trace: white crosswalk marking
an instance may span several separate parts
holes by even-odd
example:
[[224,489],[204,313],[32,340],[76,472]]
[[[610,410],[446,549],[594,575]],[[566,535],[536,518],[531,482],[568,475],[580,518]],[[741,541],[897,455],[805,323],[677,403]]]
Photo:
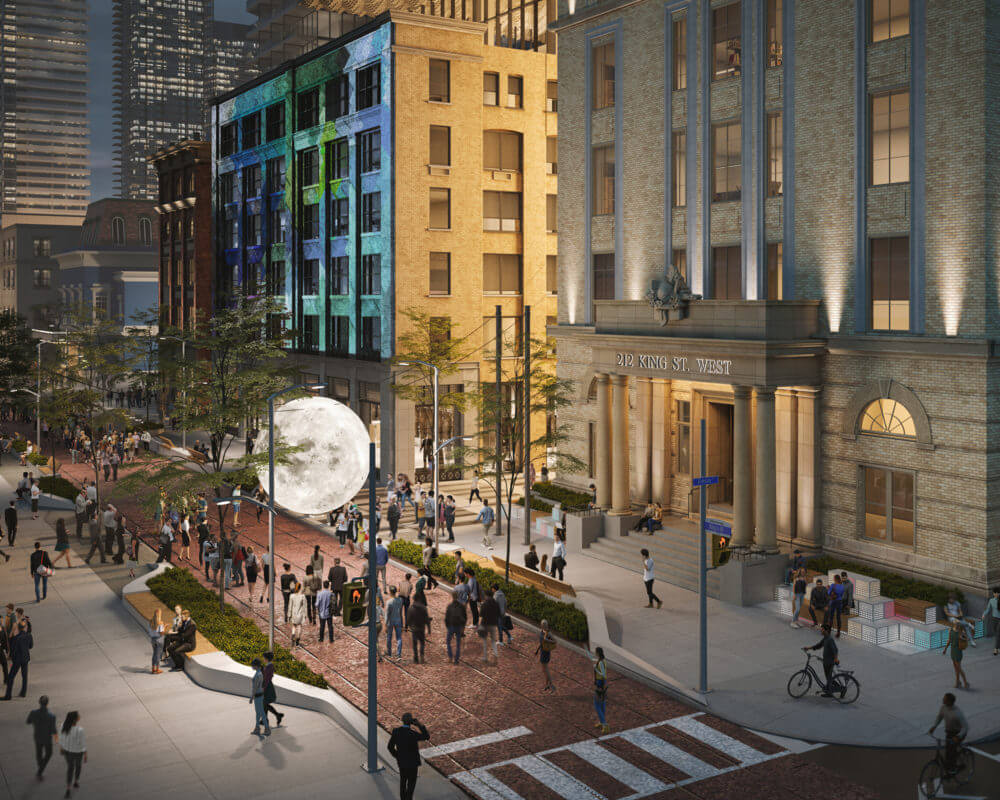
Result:
[[687,752],[669,743],[647,730],[640,729],[622,732],[619,736],[625,740],[696,779],[705,779],[718,774],[719,770],[704,762]]
[[629,787],[641,795],[651,794],[665,790],[667,786],[656,778],[607,750],[595,741],[585,741],[570,745],[567,749],[589,762],[621,783]]
[[465,787],[482,800],[525,800],[520,795],[498,779],[491,775],[488,771],[491,767],[481,767],[470,771],[458,773],[451,776],[451,779]]
[[536,755],[530,755],[514,759],[511,763],[519,767],[541,783],[567,800],[607,800],[604,796],[585,784],[579,781],[552,763]]
[[743,766],[755,764],[769,759],[769,756],[715,729],[700,722],[692,716],[680,717],[667,721],[668,725],[684,733],[705,743],[727,755],[740,761]]
[[531,730],[523,726],[519,726],[505,730],[473,737],[437,746],[425,748],[420,751],[420,755],[426,759],[430,759],[436,757],[503,741],[531,734]]

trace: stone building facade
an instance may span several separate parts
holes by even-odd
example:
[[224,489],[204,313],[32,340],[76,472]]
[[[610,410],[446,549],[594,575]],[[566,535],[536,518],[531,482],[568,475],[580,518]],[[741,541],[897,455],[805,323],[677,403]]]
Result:
[[[825,2],[821,0],[678,0],[666,3],[562,0],[558,19],[560,72],[559,313],[555,328],[560,375],[576,382],[580,403],[560,415],[574,453],[590,465],[590,473],[565,478],[581,488],[594,481],[600,504],[619,514],[653,498],[683,516],[698,508],[690,477],[699,473],[700,421],[706,420],[707,470],[722,480],[709,492],[710,514],[732,522],[734,543],[766,549],[799,545],[979,592],[1000,581],[1000,506],[991,490],[998,478],[995,338],[1000,334],[996,246],[998,227],[993,83],[989,78],[1000,18],[989,4],[927,0]],[[665,324],[645,296],[672,263],[698,298]]]

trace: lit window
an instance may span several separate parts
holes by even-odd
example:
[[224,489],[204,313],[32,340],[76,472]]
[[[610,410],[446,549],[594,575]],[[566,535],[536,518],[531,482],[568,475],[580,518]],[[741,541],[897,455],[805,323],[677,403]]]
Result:
[[873,330],[894,331],[908,331],[910,326],[909,315],[910,286],[909,279],[909,241],[907,236],[871,239],[869,265],[871,289],[871,325]]
[[875,185],[910,182],[909,103],[909,91],[900,91],[876,95],[871,98],[871,182]]
[[445,103],[450,102],[450,62],[442,59],[429,59],[429,100],[433,102],[440,102]]
[[518,232],[521,227],[521,195],[516,192],[506,192],[484,191],[483,200],[484,231],[501,231]]
[[783,0],[767,0],[766,36],[767,40],[767,67],[781,66],[783,58],[783,22],[782,18],[783,8]]
[[686,134],[682,132],[674,132],[672,136],[672,207],[682,207],[686,205]]
[[672,85],[673,90],[682,90],[687,88],[687,73],[686,69],[687,47],[686,36],[687,20],[683,17],[673,19],[672,26],[672,54],[673,62]]
[[613,106],[615,101],[615,54],[614,43],[609,43],[594,46],[592,53],[593,77],[593,106],[595,110]]
[[908,437],[913,439],[916,435],[914,422],[911,415],[905,407],[897,401],[887,398],[880,398],[869,404],[861,414],[860,432],[873,434]]
[[713,175],[712,202],[718,202],[739,200],[741,195],[741,123],[734,123],[712,126],[713,160]]
[[778,112],[767,115],[768,182],[767,193],[769,197],[783,196],[783,143],[782,139],[783,123],[782,113]]
[[713,9],[712,16],[713,54],[714,62],[713,81],[740,74],[741,64],[741,3],[737,2]]
[[507,108],[522,108],[523,102],[523,78],[519,76],[510,75],[508,79]]
[[592,214],[597,215],[613,214],[615,209],[615,151],[613,145],[604,145],[592,148],[592,181],[593,203]]
[[553,112],[557,112],[558,106],[558,86],[557,81],[550,80],[546,82],[546,111]]
[[877,42],[908,35],[910,31],[909,22],[910,0],[872,0],[871,9],[871,42]]
[[911,473],[875,467],[864,467],[865,521],[865,537],[903,545],[912,546],[914,541],[914,477]]
[[550,136],[546,138],[546,170],[548,174],[558,174],[558,140],[556,136]]
[[499,104],[499,74],[492,72],[484,72],[483,91],[483,105],[496,106]]

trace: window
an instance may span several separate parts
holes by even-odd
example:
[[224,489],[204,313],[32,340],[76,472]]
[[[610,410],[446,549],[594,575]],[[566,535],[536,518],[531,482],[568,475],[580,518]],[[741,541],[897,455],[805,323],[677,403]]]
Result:
[[223,224],[223,241],[226,248],[231,249],[239,248],[238,220],[235,218],[226,219]]
[[713,202],[718,202],[739,200],[741,196],[741,124],[738,122],[713,126],[713,175],[712,198]]
[[767,0],[766,33],[767,67],[776,67],[782,65],[783,49],[783,39],[782,0]]
[[558,290],[558,277],[557,266],[558,260],[556,255],[546,255],[546,291],[550,294],[557,294]]
[[331,284],[329,294],[338,296],[349,294],[349,260],[347,256],[340,256],[331,258]]
[[548,174],[558,174],[558,138],[555,136],[550,136],[546,138],[546,170]]
[[615,298],[615,257],[614,253],[593,254],[592,277],[592,295],[594,300],[610,300]]
[[304,240],[317,239],[319,236],[319,225],[320,221],[319,212],[320,208],[318,203],[304,204],[302,208],[302,235]]
[[910,289],[909,282],[909,237],[873,238],[870,243],[870,263],[872,315],[871,324],[873,330],[896,331],[908,331],[910,327],[909,312]]
[[283,296],[285,293],[285,261],[273,261],[266,267],[266,290],[269,295],[274,296]]
[[741,42],[741,3],[738,2],[712,9],[713,62],[713,81],[740,74]]
[[768,175],[767,196],[772,197],[783,196],[783,142],[782,138],[783,120],[782,113],[778,112],[767,115],[767,143]]
[[916,438],[915,425],[911,415],[901,403],[888,398],[880,398],[869,404],[862,413],[860,427],[861,433]]
[[259,213],[247,213],[245,221],[245,230],[243,238],[243,243],[245,247],[259,246],[261,243],[261,217]]
[[265,190],[269,193],[283,192],[285,183],[285,158],[283,156],[266,160],[266,184]]
[[298,94],[298,130],[313,127],[319,123],[319,91],[317,87]]
[[362,255],[362,294],[367,295],[381,295],[381,258],[380,254]]
[[113,245],[119,247],[124,246],[126,241],[125,224],[124,218],[120,216],[115,216],[112,221]]
[[520,133],[504,131],[485,131],[483,147],[484,169],[517,172],[521,170],[522,138]]
[[285,105],[283,101],[269,106],[266,110],[266,135],[267,141],[271,141],[285,137]]
[[332,215],[330,235],[333,237],[349,235],[349,202],[348,198],[333,198],[331,205],[331,209]]
[[519,76],[508,75],[507,108],[523,108],[523,78]]
[[557,112],[558,108],[558,81],[550,80],[546,82],[546,111],[551,112]]
[[313,147],[300,152],[301,182],[303,187],[317,185],[319,182],[319,161],[318,148]]
[[380,99],[380,64],[376,63],[357,70],[357,110],[362,110],[376,105]]
[[909,20],[910,0],[872,0],[871,7],[871,42],[877,42],[908,35],[910,31],[909,26]]
[[742,298],[741,250],[740,246],[712,247],[712,295],[713,299],[726,300],[737,300]]
[[871,183],[875,185],[910,182],[909,148],[909,91],[897,91],[873,96],[871,100]]
[[444,252],[430,252],[429,257],[429,287],[428,294],[433,295],[450,295],[451,291],[450,276],[450,253]]
[[381,227],[381,192],[371,192],[362,195],[362,233],[368,233],[379,232]]
[[484,191],[483,195],[484,231],[501,231],[516,232],[521,230],[521,195],[516,192],[506,192]]
[[367,316],[362,318],[362,349],[365,353],[378,355],[380,353],[381,347],[381,321],[380,317]]
[[271,209],[269,216],[269,226],[270,244],[276,244],[284,243],[286,239],[281,209]]
[[331,80],[326,85],[327,121],[346,116],[349,112],[349,75],[343,74]]
[[[46,257],[51,255],[51,240],[47,238],[36,238],[32,239],[32,251],[34,256],[39,257]],[[142,223],[145,222],[147,233],[147,239],[150,235],[148,234],[150,222],[147,218],[140,219],[140,230],[142,227]],[[145,244],[150,244],[147,240]]]
[[686,203],[686,134],[682,132],[674,132],[671,139],[672,173],[672,207],[684,207]]
[[242,137],[242,149],[247,149],[257,147],[260,143],[260,136],[261,132],[260,125],[261,121],[259,113],[256,112],[241,119]]
[[450,127],[431,125],[429,131],[429,165],[450,166],[451,162],[450,155]]
[[225,205],[233,203],[235,196],[235,172],[230,172],[221,175],[219,178],[219,191],[218,193],[220,205]]
[[346,179],[349,175],[349,141],[345,138],[341,138],[333,141],[327,145],[328,149],[327,159],[330,173],[329,180]]
[[677,445],[675,449],[675,470],[680,474],[690,474],[691,436],[690,432],[691,424],[690,401],[684,400],[677,400],[674,405],[674,409],[677,426]]
[[483,294],[520,294],[522,289],[522,279],[521,256],[516,254],[483,254]]
[[863,469],[865,512],[865,537],[908,546],[913,546],[914,536],[914,477],[912,473],[867,466]]
[[441,102],[446,103],[450,102],[450,62],[442,59],[429,59],[429,100],[433,102]]
[[451,317],[429,317],[428,335],[430,348],[432,352],[444,353],[444,345],[451,340]]
[[593,184],[593,205],[592,214],[597,215],[613,214],[615,209],[615,153],[613,145],[604,145],[602,146],[594,147],[592,152],[593,172],[592,178]]
[[33,288],[38,289],[47,289],[51,288],[51,270],[47,269],[35,269],[33,272]]
[[688,269],[686,255],[686,249],[680,248],[672,249],[672,264],[676,267],[678,271],[684,278],[687,283],[689,281]]
[[261,175],[260,165],[256,164],[244,168],[243,173],[243,199],[259,196],[261,189],[260,181]]
[[319,285],[320,263],[318,259],[307,259],[303,262],[302,285],[302,294],[311,296],[319,294]]
[[329,341],[328,346],[331,351],[342,352],[347,352],[349,347],[349,318],[345,315],[332,315],[330,322]]
[[443,188],[430,188],[429,193],[430,198],[429,205],[429,228],[436,229],[446,230],[450,228],[450,190]]
[[672,55],[673,61],[672,90],[682,90],[687,88],[687,43],[686,38],[687,20],[683,17],[673,19],[672,26]]
[[359,136],[360,140],[362,164],[361,165],[363,173],[379,171],[381,163],[381,153],[380,132],[379,128],[362,132]]
[[108,311],[108,297],[104,294],[99,294],[94,297],[94,308],[95,316],[99,318],[103,318],[107,317]]
[[303,321],[302,346],[304,350],[311,351],[318,350],[319,336],[319,319],[318,315],[310,314],[304,314]]
[[783,251],[782,242],[767,244],[767,300],[783,300],[783,291],[782,287],[783,279]]
[[557,195],[553,194],[546,194],[546,232],[551,233],[555,233],[558,229],[558,218]]
[[221,127],[220,136],[220,157],[227,157],[232,155],[236,152],[237,142],[237,122],[232,122]]
[[[522,316],[513,317],[505,316],[501,318],[501,334],[499,343],[501,356],[506,358],[519,356],[521,352],[520,342],[522,329]],[[498,343],[496,333],[496,316],[483,317],[483,352],[495,355]],[[514,403],[512,384],[507,383],[504,387],[505,395]],[[488,385],[490,389],[494,389],[494,385],[491,381]]]
[[483,105],[494,106],[499,105],[499,74],[492,72],[484,72],[483,91]]
[[592,50],[593,109],[597,110],[613,106],[615,102],[615,51],[613,41],[594,46]]

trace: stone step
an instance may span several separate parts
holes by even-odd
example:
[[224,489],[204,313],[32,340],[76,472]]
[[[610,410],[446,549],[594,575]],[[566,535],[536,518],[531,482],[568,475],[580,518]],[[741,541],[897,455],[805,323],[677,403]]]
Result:
[[[694,591],[698,590],[698,576],[697,561],[672,557],[669,551],[656,547],[649,547],[648,543],[634,544],[631,549],[627,545],[602,538],[596,541],[585,551],[587,555],[623,568],[637,574],[641,574],[641,557],[639,553],[640,546],[646,546],[654,560],[657,579]],[[708,572],[708,588],[710,596],[717,596],[720,582],[718,574],[714,572]]]

